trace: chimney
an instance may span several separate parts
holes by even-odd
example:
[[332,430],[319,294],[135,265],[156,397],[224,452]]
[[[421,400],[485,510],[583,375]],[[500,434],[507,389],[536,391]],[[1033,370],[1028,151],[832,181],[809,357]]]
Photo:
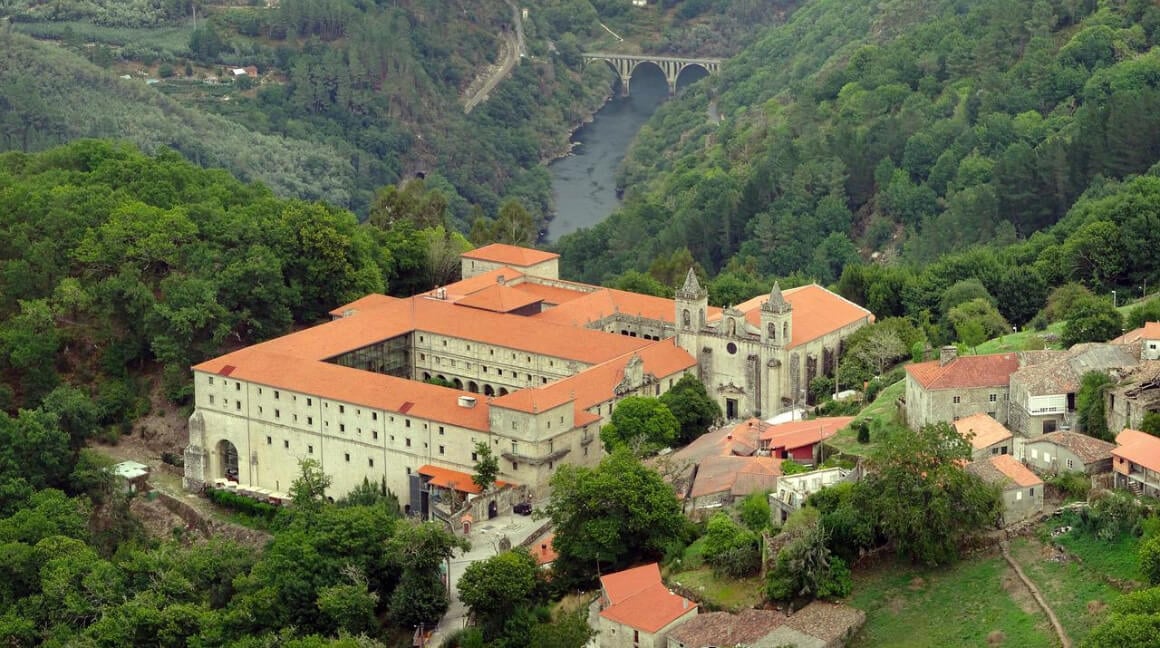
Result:
[[476,404],[476,398],[471,396],[458,396],[458,406],[465,408],[474,408]]
[[940,361],[939,359],[940,366],[945,366],[957,357],[957,348],[952,345],[942,346],[940,350]]
[[497,284],[503,286],[501,285],[505,285],[506,279],[504,275],[501,274],[497,276]]
[[541,549],[542,555],[547,555],[547,546],[546,542],[541,544]]

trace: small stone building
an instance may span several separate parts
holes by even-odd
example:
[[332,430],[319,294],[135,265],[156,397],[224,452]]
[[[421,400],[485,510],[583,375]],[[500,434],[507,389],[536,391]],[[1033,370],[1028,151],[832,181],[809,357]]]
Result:
[[665,648],[668,633],[699,613],[695,603],[669,590],[662,582],[658,564],[652,563],[601,577],[600,611],[598,617],[598,640],[600,648]]
[[1002,525],[1007,526],[1039,514],[1043,508],[1043,481],[1031,471],[1010,455],[998,455],[968,464],[966,469],[989,483],[998,485],[1002,490],[1001,499],[1003,504]]
[[1089,475],[1105,474],[1112,471],[1111,451],[1116,448],[1115,444],[1082,434],[1068,431],[1059,431],[1028,441],[1025,447],[1024,460],[1027,465],[1038,473],[1051,475],[1066,472],[1082,472]]
[[979,412],[985,412],[1004,425],[1008,419],[1009,378],[1019,367],[1019,357],[1014,353],[958,357],[955,347],[944,347],[938,360],[906,365],[906,410],[907,424],[914,430],[931,423],[947,422]]
[[956,420],[953,424],[956,430],[971,443],[973,451],[973,460],[978,461],[993,455],[1004,455],[1013,454],[1013,437],[1012,432],[986,413],[977,413],[970,416]]

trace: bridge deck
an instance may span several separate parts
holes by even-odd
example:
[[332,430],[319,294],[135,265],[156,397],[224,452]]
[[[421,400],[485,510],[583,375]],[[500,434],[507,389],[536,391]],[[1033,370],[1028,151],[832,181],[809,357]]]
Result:
[[636,61],[688,63],[707,64],[719,64],[725,59],[713,58],[674,57],[668,56],[636,55],[613,53],[587,52],[583,52],[582,57],[589,59],[616,59]]

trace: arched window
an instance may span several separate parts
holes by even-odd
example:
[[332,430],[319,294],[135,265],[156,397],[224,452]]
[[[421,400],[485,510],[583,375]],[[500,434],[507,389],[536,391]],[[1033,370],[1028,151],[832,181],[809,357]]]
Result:
[[788,341],[788,321],[787,323],[783,323],[782,332],[782,339]]
[[770,322],[767,326],[767,330],[770,340],[777,340],[776,325]]
[[691,316],[689,310],[685,309],[683,312],[683,316],[682,319],[684,328],[687,328],[691,326]]

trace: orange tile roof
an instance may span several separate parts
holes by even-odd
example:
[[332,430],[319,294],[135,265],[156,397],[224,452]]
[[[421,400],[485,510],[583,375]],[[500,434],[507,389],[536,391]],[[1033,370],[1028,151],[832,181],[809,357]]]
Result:
[[[672,323],[675,321],[675,302],[671,299],[606,288],[601,288],[562,303],[555,308],[547,310],[537,317],[542,320],[562,323],[574,326],[581,326],[619,314]],[[710,316],[719,315],[722,310],[718,308],[709,308]]]
[[336,317],[351,315],[364,310],[384,307],[398,304],[404,302],[405,300],[380,294],[372,293],[329,311],[330,315]]
[[473,259],[526,268],[550,260],[559,258],[559,254],[544,251],[535,249],[504,244],[495,243],[460,254],[464,258]]
[[967,469],[987,482],[999,484],[1005,488],[1012,484],[1022,487],[1030,487],[1042,485],[1043,481],[1036,475],[1011,455],[996,455],[983,460],[973,462],[967,465]]
[[[792,324],[790,348],[807,343],[860,320],[864,320],[869,323],[874,321],[874,316],[870,311],[816,284],[811,284],[782,291],[783,297],[792,307]],[[734,307],[744,313],[748,322],[761,329],[761,305],[767,301],[769,295],[760,295]]]
[[771,449],[783,448],[789,450],[808,446],[833,436],[841,429],[847,426],[855,419],[851,416],[845,417],[823,417],[801,421],[795,421],[773,425],[766,424],[760,436],[764,446]]
[[1011,374],[1019,368],[1019,359],[1015,353],[974,356],[957,357],[945,365],[940,365],[940,360],[936,360],[906,365],[906,371],[922,386],[928,390],[951,389],[963,389],[987,387],[1007,387]]
[[600,612],[600,616],[645,632],[654,633],[679,618],[687,614],[695,614],[696,604],[681,596],[670,592],[661,580],[658,564],[653,563],[601,577],[601,584],[610,605]]
[[518,285],[520,290],[540,298],[546,305],[557,306],[586,296],[592,291],[538,283],[534,277],[530,277]]
[[[416,470],[421,475],[429,477],[428,483],[437,487],[450,489],[471,494],[480,494],[482,490],[472,479],[472,475],[457,470],[426,464]],[[494,484],[498,487],[506,486],[507,482],[497,480]]]
[[1108,342],[1112,344],[1129,344],[1143,340],[1155,340],[1160,339],[1160,322],[1147,322],[1141,327],[1128,332]]
[[526,412],[543,411],[570,401],[574,401],[577,414],[613,398],[617,387],[624,378],[625,367],[633,357],[639,356],[643,363],[643,372],[654,375],[658,380],[679,374],[696,365],[696,360],[683,349],[676,345],[675,340],[670,339],[657,342],[649,342],[643,348],[635,349],[579,373],[542,386],[518,390],[492,400],[494,406]]
[[508,313],[540,302],[541,298],[535,296],[518,288],[507,285],[493,284],[456,301],[455,305],[502,313]]
[[532,544],[529,550],[536,561],[537,565],[546,565],[555,561],[558,557],[558,553],[554,547],[554,533],[550,533]]
[[1048,443],[1062,447],[1067,449],[1077,456],[1085,465],[1110,458],[1111,452],[1116,448],[1116,444],[1075,432],[1067,431],[1056,431],[1028,441],[1028,444]]
[[1012,433],[994,418],[985,413],[978,413],[956,420],[953,424],[956,430],[965,438],[973,434],[970,440],[973,448],[977,450],[984,449],[994,444],[1013,438]]
[[1160,472],[1160,439],[1144,432],[1128,428],[1126,428],[1117,435],[1116,440],[1118,447],[1111,451],[1112,455],[1127,460],[1151,470]]
[[[525,275],[518,270],[508,267],[500,267],[441,287],[446,300],[455,301],[493,285],[515,285],[520,284],[526,279]],[[438,298],[440,287],[422,294],[428,298]]]
[[257,345],[199,364],[193,370],[216,374],[228,370],[230,377],[274,388],[303,392],[339,402],[395,412],[406,411],[408,415],[479,431],[489,431],[487,407],[483,403],[471,408],[458,406],[458,397],[463,395],[478,396],[462,391],[425,383],[282,354],[262,352]]
[[772,490],[776,485],[777,477],[782,474],[781,467],[782,460],[774,457],[758,456],[711,455],[704,458],[698,464],[695,480],[689,493],[690,497],[695,498],[727,491],[734,496],[746,495],[756,490]]

